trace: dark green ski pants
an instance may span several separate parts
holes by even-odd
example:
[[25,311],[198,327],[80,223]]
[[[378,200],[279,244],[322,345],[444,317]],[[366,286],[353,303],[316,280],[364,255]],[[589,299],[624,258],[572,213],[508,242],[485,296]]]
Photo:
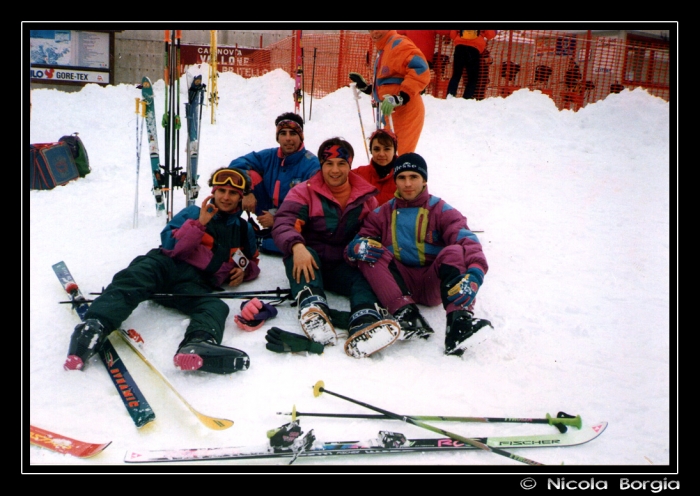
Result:
[[[206,279],[202,272],[189,264],[169,257],[161,253],[159,249],[152,249],[145,255],[136,257],[127,268],[115,274],[111,283],[90,306],[85,318],[98,319],[109,331],[118,329],[140,303],[148,299],[155,293],[204,294],[210,293],[215,289]],[[191,320],[185,335],[198,330],[206,331],[215,337],[217,344],[222,342],[225,322],[229,312],[229,306],[218,297],[185,298],[162,300],[161,304],[180,311],[189,316]]]
[[371,287],[359,270],[349,265],[344,261],[333,263],[323,263],[314,249],[307,247],[320,269],[315,271],[316,278],[310,282],[306,282],[303,274],[298,284],[293,277],[293,256],[286,258],[284,262],[287,276],[290,283],[291,294],[294,298],[306,285],[316,294],[325,296],[325,291],[328,290],[343,296],[348,296],[350,300],[351,313],[357,310],[367,308],[374,308],[374,304],[379,302]]

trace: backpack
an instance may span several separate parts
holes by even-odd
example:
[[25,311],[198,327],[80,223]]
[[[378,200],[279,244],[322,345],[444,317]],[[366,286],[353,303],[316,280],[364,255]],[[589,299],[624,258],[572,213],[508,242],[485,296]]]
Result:
[[39,190],[45,190],[52,189],[59,185],[64,185],[70,181],[78,179],[79,175],[72,153],[69,147],[66,143],[58,142],[53,143],[48,143],[30,144],[30,189]]
[[72,152],[76,166],[78,170],[80,177],[84,177],[91,172],[88,155],[83,143],[79,137],[77,131],[71,135],[67,135],[60,138],[59,142],[66,143]]

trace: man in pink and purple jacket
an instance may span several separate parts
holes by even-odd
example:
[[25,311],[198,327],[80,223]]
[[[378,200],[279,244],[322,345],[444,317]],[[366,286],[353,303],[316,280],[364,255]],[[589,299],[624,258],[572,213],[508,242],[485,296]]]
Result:
[[[434,332],[421,314],[416,304],[435,306],[442,303],[447,315],[445,354],[460,356],[481,339],[469,338],[491,322],[473,317],[475,298],[488,267],[480,242],[469,228],[465,217],[443,200],[429,193],[427,185],[427,164],[421,156],[415,153],[406,153],[397,158],[393,172],[397,190],[394,198],[376,209],[366,217],[363,226],[346,250],[346,260],[362,272],[381,302],[399,323],[402,331],[400,339],[405,340],[415,337],[427,338]],[[483,331],[477,336],[482,339],[487,333]]]

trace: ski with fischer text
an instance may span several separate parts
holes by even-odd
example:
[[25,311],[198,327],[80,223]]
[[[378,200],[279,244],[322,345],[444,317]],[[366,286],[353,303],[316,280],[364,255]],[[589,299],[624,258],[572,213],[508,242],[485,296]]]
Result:
[[[343,441],[319,443],[315,442],[312,447],[300,452],[282,449],[274,449],[269,446],[262,446],[255,448],[238,447],[222,448],[206,448],[127,451],[124,461],[130,463],[182,462],[266,458],[343,456],[344,455],[371,455],[419,452],[437,452],[441,453],[479,449],[471,445],[448,438],[422,439],[405,439],[402,434],[380,431],[378,438],[370,441]],[[584,444],[597,438],[607,428],[608,422],[601,422],[576,431],[538,435],[472,438],[490,447],[514,449],[524,448],[569,447]]]

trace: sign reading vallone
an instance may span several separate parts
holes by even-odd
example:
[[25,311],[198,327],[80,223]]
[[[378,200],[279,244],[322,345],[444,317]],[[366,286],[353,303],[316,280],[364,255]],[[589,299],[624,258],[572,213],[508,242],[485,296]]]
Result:
[[[234,72],[244,77],[254,77],[261,76],[270,71],[269,54],[269,50],[261,49],[235,47],[217,46],[217,70],[220,72]],[[181,45],[181,63],[186,66],[205,63],[210,64],[211,60],[210,47],[205,45]]]

